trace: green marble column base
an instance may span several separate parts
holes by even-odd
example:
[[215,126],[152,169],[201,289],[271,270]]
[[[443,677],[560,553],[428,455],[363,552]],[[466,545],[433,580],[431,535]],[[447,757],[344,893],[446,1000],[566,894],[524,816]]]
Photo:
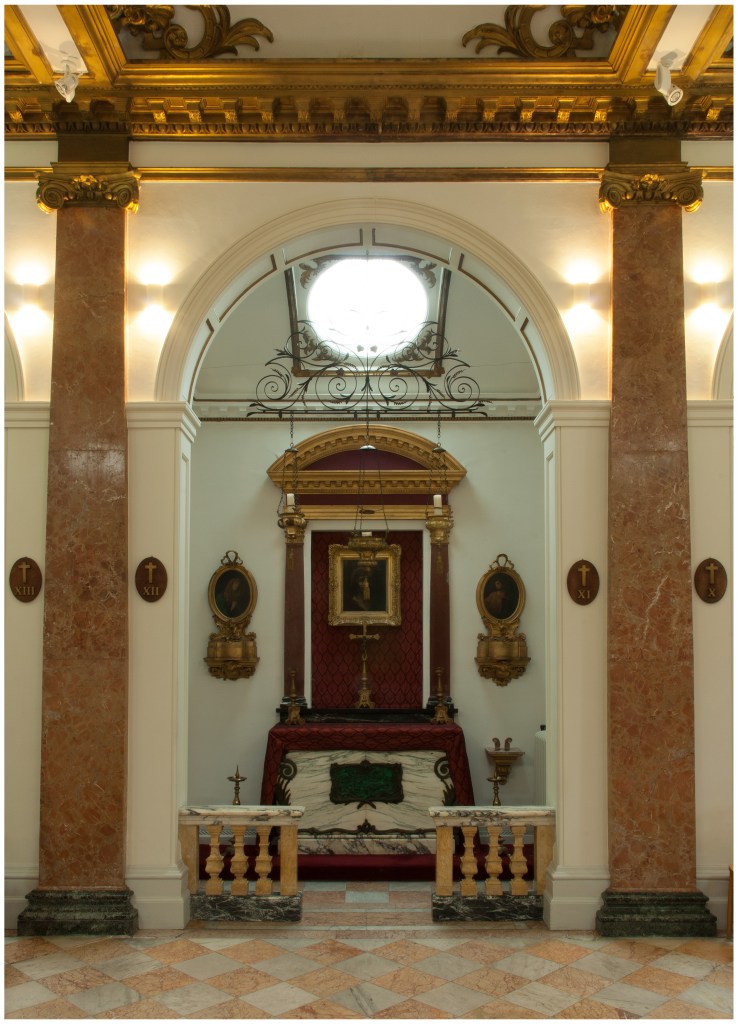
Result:
[[98,935],[134,935],[138,929],[138,912],[131,904],[131,889],[115,890],[58,889],[50,890],[36,889],[26,895],[29,905],[18,917],[17,934],[22,936],[83,934]]
[[603,894],[603,905],[596,915],[596,930],[601,936],[612,937],[660,936],[711,937],[716,936],[716,918],[706,907],[708,898],[700,891],[688,892],[639,891],[621,892],[607,889]]

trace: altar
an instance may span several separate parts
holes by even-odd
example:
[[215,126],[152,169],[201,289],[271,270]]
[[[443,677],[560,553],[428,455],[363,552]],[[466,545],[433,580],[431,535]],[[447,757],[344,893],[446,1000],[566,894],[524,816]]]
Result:
[[435,853],[435,831],[427,810],[431,806],[475,803],[463,732],[456,724],[434,724],[425,716],[405,713],[402,721],[363,720],[345,721],[310,721],[298,727],[276,724],[268,734],[260,803],[306,806],[298,838],[298,853],[342,856],[426,855]]

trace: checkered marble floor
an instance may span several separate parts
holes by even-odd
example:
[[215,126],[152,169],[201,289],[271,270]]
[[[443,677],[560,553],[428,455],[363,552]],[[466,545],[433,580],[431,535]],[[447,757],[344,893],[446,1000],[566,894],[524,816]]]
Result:
[[194,922],[179,931],[140,931],[133,937],[6,937],[5,1018],[50,1019],[101,1018],[193,1019],[242,1018],[382,1019],[641,1018],[682,1019],[732,1018],[732,943],[722,939],[649,938],[608,940],[586,932],[552,933],[541,922],[434,924],[430,918],[430,883],[314,883],[304,885],[303,919],[299,924]]

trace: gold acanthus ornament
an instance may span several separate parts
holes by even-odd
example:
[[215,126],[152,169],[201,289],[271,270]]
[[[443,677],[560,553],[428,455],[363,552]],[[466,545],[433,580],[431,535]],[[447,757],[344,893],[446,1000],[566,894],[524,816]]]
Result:
[[577,50],[592,50],[594,43],[594,32],[604,33],[613,28],[618,31],[627,10],[627,5],[565,5],[561,7],[562,18],[551,25],[548,34],[552,45],[544,46],[535,41],[532,31],[532,21],[535,14],[545,9],[545,5],[509,5],[505,11],[505,26],[487,23],[480,24],[466,33],[461,40],[464,46],[473,39],[479,39],[475,48],[476,54],[488,46],[498,46],[498,54],[507,53],[523,58],[536,59],[555,59],[574,56]]
[[236,55],[239,44],[249,46],[256,50],[260,48],[256,35],[273,42],[273,32],[255,18],[242,19],[231,26],[229,9],[226,5],[190,5],[203,17],[204,29],[202,38],[196,45],[188,47],[188,35],[183,27],[172,21],[175,9],[172,5],[106,5],[107,12],[117,32],[126,29],[132,36],[140,36],[145,50],[158,52],[159,57],[183,61],[197,61],[228,54]]

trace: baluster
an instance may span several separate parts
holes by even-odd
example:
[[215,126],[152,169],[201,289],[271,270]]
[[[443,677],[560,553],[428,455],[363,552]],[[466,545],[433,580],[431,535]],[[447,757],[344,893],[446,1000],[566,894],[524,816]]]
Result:
[[510,891],[513,896],[528,894],[528,888],[527,883],[523,880],[523,876],[527,871],[527,865],[523,851],[523,839],[526,825],[512,825],[511,830],[513,834],[514,846],[510,864],[510,869],[513,876]]
[[279,840],[280,860],[280,894],[284,896],[297,895],[297,825],[281,825]]
[[545,889],[546,871],[553,857],[554,828],[550,825],[540,825],[535,828],[534,843],[534,870],[536,882],[536,892],[542,895]]
[[244,847],[246,826],[233,824],[232,828],[234,839],[234,852],[231,863],[231,871],[235,877],[231,885],[231,895],[236,896],[247,896],[249,889],[249,883],[246,877],[248,862],[244,851]]
[[453,827],[445,825],[436,825],[436,864],[435,895],[440,896],[453,896],[453,840],[454,832]]
[[219,843],[221,828],[219,824],[206,825],[210,840],[210,852],[206,861],[205,870],[208,876],[205,886],[205,895],[220,895],[223,891],[223,880],[218,876],[223,867],[223,858],[219,849]]
[[272,825],[258,825],[256,829],[259,847],[258,853],[255,864],[255,868],[258,876],[255,886],[255,895],[271,895],[273,891],[273,882],[267,877],[272,867],[272,859],[269,849],[269,838]]
[[474,851],[474,838],[477,831],[476,826],[462,826],[461,830],[464,838],[464,845],[461,863],[462,880],[460,890],[462,896],[475,896],[478,891],[473,877],[476,873],[478,867]]
[[500,851],[499,842],[500,844],[501,827],[492,825],[489,829],[489,850],[485,865],[485,869],[488,876],[485,882],[485,891],[487,895],[503,895],[503,890],[502,883],[499,877],[501,872]]
[[182,860],[188,870],[188,889],[190,893],[197,893],[199,876],[199,829],[197,824],[179,824],[179,833],[180,847]]

